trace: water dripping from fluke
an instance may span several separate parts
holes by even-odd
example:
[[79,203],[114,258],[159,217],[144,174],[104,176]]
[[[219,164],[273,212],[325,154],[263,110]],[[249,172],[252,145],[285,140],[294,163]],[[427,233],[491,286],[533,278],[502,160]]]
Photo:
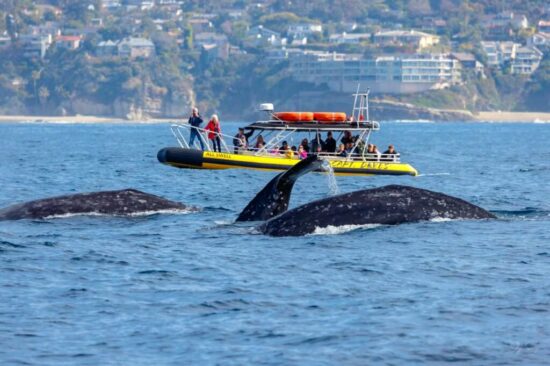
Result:
[[329,194],[332,196],[340,194],[340,190],[337,183],[335,173],[333,168],[328,160],[323,160],[322,167],[323,171],[325,171],[327,176],[327,183],[329,190]]

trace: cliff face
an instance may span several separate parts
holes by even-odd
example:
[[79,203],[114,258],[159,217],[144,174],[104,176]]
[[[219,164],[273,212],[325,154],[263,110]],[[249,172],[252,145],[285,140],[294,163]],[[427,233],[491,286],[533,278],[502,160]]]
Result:
[[83,98],[74,98],[54,108],[57,114],[73,114],[114,117],[122,118],[132,120],[139,120],[151,117],[180,117],[188,114],[190,110],[195,103],[195,96],[192,89],[185,89],[165,95],[148,95],[143,98],[135,100],[126,100],[122,98],[117,98],[109,104],[99,103],[89,99]]

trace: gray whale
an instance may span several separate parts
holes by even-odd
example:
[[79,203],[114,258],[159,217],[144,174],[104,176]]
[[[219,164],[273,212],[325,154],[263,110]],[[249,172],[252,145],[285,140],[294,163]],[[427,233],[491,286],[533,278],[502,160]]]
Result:
[[308,203],[288,211],[267,221],[258,228],[262,233],[273,236],[299,236],[313,233],[316,229],[332,226],[376,224],[391,225],[430,220],[439,218],[446,219],[485,219],[496,218],[492,213],[461,199],[440,193],[408,186],[394,185],[389,185],[383,187],[352,192],[322,199]]
[[294,184],[299,177],[311,171],[320,170],[323,162],[314,155],[301,161],[287,171],[276,176],[248,204],[238,217],[237,221],[267,221],[257,228],[264,234],[275,236],[298,236],[312,233],[318,228],[334,226],[376,224],[391,225],[436,219],[483,219],[496,218],[493,214],[461,199],[436,192],[407,186],[393,185],[343,194],[318,200],[287,211],[290,197]]
[[73,194],[37,200],[11,206],[0,210],[0,220],[39,219],[70,214],[97,214],[121,216],[151,211],[168,210],[193,210],[194,208],[134,189],[126,189],[122,190],[107,191]]

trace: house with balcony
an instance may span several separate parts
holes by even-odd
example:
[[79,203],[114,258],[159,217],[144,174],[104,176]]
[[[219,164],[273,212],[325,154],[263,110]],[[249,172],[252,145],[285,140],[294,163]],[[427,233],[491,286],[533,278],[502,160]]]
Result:
[[519,74],[526,75],[530,74],[536,70],[540,64],[543,54],[536,46],[522,46],[521,44],[509,41],[502,42],[494,41],[482,41],[481,44],[483,50],[487,58],[487,65],[500,68],[509,67],[510,72],[513,74]]
[[510,65],[510,69],[512,74],[530,75],[538,68],[543,57],[543,53],[536,47],[532,46],[519,46],[516,51],[515,56]]

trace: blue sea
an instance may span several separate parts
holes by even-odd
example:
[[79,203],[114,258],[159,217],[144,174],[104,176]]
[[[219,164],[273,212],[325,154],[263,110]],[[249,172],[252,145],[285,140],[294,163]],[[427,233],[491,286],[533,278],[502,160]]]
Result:
[[[0,365],[438,365],[452,363],[464,365],[549,365],[550,356],[550,124],[384,123],[372,140],[383,149],[390,143],[421,173],[419,177],[337,177],[338,189],[344,192],[396,183],[429,189],[460,197],[498,214],[498,220],[425,222],[389,227],[339,228],[304,237],[274,238],[258,234],[253,225],[233,223],[240,210],[277,173],[234,169],[221,171],[181,170],[159,164],[155,156],[159,148],[176,145],[167,125],[0,123],[0,207],[45,197],[80,192],[134,188],[200,208],[199,212],[128,217],[84,217],[0,222]],[[331,194],[327,176],[315,173],[302,177],[293,190],[292,207]],[[222,122],[223,132],[232,133],[239,124]]]

